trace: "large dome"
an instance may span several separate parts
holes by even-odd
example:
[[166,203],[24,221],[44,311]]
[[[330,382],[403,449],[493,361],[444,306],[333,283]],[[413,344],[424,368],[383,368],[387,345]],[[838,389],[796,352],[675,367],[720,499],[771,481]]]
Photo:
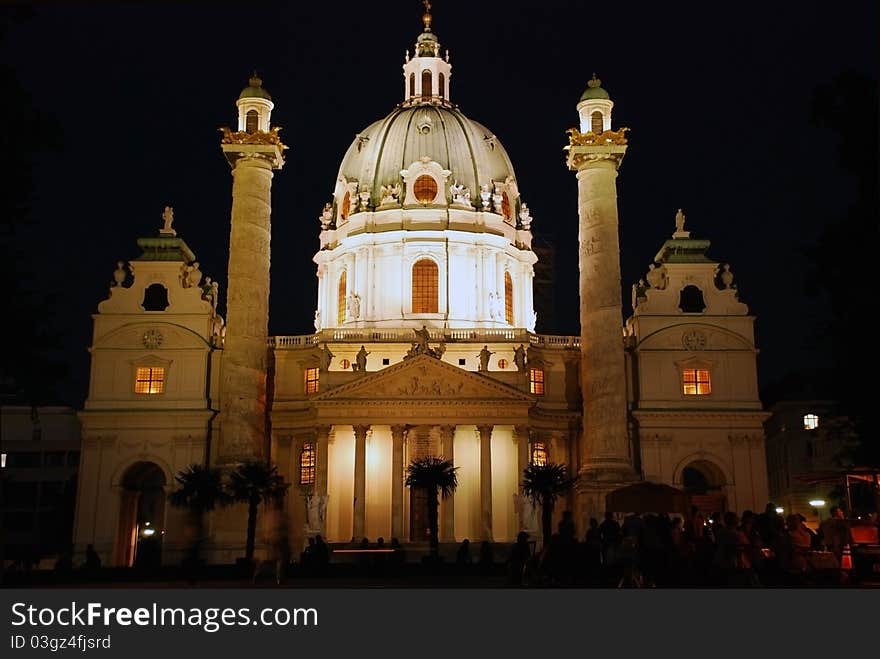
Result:
[[401,181],[400,172],[426,156],[451,172],[449,179],[467,187],[473,194],[474,201],[478,204],[480,185],[515,180],[512,164],[504,148],[491,131],[467,117],[454,106],[423,104],[409,107],[399,107],[383,119],[375,122],[358,134],[342,160],[338,177],[357,181],[360,190],[370,189],[373,203],[378,203],[381,186],[397,184]]

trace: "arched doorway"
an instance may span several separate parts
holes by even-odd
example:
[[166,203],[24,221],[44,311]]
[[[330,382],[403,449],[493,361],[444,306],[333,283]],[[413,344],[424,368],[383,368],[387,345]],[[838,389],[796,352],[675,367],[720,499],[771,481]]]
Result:
[[165,525],[166,479],[163,471],[156,463],[143,461],[134,464],[126,470],[121,482],[119,529],[116,553],[116,564],[124,566],[155,567],[161,564],[161,549]]
[[726,512],[726,498],[724,493],[725,479],[723,472],[718,466],[707,460],[698,460],[690,463],[682,470],[681,477],[682,488],[688,494],[692,505],[696,506],[706,515],[716,512]]

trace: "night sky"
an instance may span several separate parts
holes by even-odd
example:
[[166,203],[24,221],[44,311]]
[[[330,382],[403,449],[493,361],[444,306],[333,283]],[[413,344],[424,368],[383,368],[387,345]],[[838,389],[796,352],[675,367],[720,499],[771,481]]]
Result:
[[[4,232],[4,257],[14,270],[6,291],[45,311],[46,352],[68,369],[58,387],[59,401],[80,406],[86,394],[92,314],[105,295],[117,260],[137,257],[136,238],[157,235],[164,205],[175,207],[175,229],[197,255],[204,273],[219,280],[224,300],[232,180],[219,146],[219,126],[235,126],[237,97],[255,68],[276,103],[272,118],[290,149],[273,185],[271,334],[311,333],[317,284],[312,257],[318,246],[319,212],[332,193],[340,160],[356,134],[402,101],[402,58],[421,30],[422,5],[415,0],[356,3],[335,2],[31,3],[4,10],[0,48],[8,116],[26,118],[6,126],[18,148],[4,155],[21,199],[12,232]],[[876,3],[866,2],[609,3],[544,1],[531,3],[434,1],[434,30],[452,61],[451,98],[465,114],[493,130],[512,158],[521,192],[535,219],[532,229],[556,245],[556,327],[538,326],[545,333],[578,334],[576,180],[564,165],[565,129],[577,125],[576,104],[594,70],[613,97],[615,126],[628,126],[630,145],[618,179],[624,312],[629,314],[629,291],[674,229],[674,211],[684,208],[693,237],[711,239],[710,257],[731,264],[741,296],[757,317],[760,380],[765,385],[806,363],[821,364],[830,359],[822,333],[829,305],[807,293],[805,249],[816,242],[823,227],[851,204],[855,185],[839,164],[839,134],[810,120],[814,99],[843,74],[877,77]]]

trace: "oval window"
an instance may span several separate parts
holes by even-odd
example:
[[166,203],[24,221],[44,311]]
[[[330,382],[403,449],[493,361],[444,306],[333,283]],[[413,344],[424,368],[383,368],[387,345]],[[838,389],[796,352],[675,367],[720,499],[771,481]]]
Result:
[[428,203],[433,202],[437,195],[438,187],[434,178],[428,175],[421,175],[415,180],[413,189],[414,195],[419,202],[424,203]]

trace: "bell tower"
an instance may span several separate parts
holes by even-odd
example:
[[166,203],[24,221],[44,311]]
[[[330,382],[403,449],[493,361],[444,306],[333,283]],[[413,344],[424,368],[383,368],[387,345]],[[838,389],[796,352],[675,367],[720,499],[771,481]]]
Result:
[[602,513],[605,508],[604,494],[635,479],[628,434],[625,357],[622,328],[622,309],[616,182],[617,172],[627,149],[626,129],[612,130],[611,123],[612,100],[594,75],[577,106],[580,119],[580,130],[571,128],[566,165],[575,172],[578,184],[579,238],[579,277],[581,344],[581,384],[583,400],[584,422],[580,450],[578,506],[582,515]]
[[280,140],[278,127],[271,127],[270,120],[274,103],[255,73],[238,98],[238,131],[222,128],[221,148],[232,169],[233,183],[227,293],[227,325],[221,372],[221,404],[219,444],[212,452],[212,462],[222,464],[266,455],[268,440],[266,434],[266,388],[271,221],[271,186],[274,170],[282,169],[284,146]]

